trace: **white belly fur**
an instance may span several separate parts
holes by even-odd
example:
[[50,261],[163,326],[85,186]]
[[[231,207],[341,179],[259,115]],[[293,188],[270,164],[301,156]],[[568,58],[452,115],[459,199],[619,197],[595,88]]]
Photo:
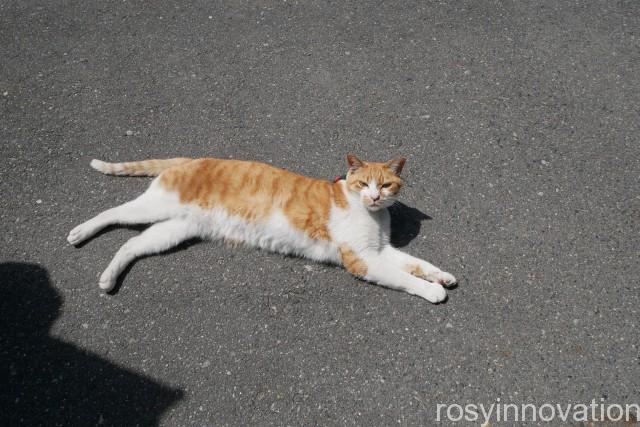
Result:
[[302,231],[292,227],[286,216],[279,210],[272,212],[267,218],[253,222],[249,222],[237,216],[229,215],[224,208],[216,208],[206,211],[199,209],[192,210],[190,214],[195,217],[202,230],[202,235],[214,239],[223,239],[242,243],[275,252],[300,256],[323,262],[339,263],[339,259],[337,247],[333,242],[324,240],[313,240]]

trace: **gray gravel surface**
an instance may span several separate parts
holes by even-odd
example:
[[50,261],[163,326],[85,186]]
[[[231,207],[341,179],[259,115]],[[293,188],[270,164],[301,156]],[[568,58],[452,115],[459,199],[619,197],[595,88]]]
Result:
[[[591,403],[640,403],[639,279],[640,271],[640,4],[636,1],[404,1],[398,2],[262,1],[23,1],[0,1],[0,258],[1,358],[0,424],[7,425],[434,425],[437,403]],[[219,243],[194,243],[160,256],[141,259],[128,272],[116,294],[104,296],[97,287],[98,276],[120,245],[140,229],[112,229],[80,248],[69,247],[64,238],[73,226],[144,191],[149,179],[105,177],[87,166],[92,157],[114,161],[183,156],[255,159],[327,179],[344,171],[347,151],[373,161],[406,155],[404,202],[431,218],[416,222],[404,249],[442,267],[462,279],[445,304],[432,305],[418,298],[362,283],[338,268],[243,248],[230,249]]]

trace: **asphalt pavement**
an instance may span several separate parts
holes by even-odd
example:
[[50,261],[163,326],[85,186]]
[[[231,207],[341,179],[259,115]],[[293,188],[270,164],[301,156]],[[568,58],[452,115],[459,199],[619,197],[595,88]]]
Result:
[[[437,404],[576,403],[640,404],[640,3],[636,1],[221,1],[0,1],[0,363],[0,425],[160,425],[164,426],[331,425],[437,425]],[[105,209],[131,199],[144,190],[150,179],[103,176],[89,168],[91,158],[118,161],[185,156],[259,160],[327,180],[346,171],[344,156],[351,151],[367,161],[407,156],[402,212],[396,212],[397,244],[461,279],[442,305],[358,281],[340,268],[216,242],[192,242],[166,254],[137,261],[112,296],[98,290],[98,276],[121,245],[141,228],[112,228],[77,249],[64,240],[70,229]]]

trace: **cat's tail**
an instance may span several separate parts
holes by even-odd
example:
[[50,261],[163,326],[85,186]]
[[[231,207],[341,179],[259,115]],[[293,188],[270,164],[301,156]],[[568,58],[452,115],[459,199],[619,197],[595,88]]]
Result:
[[135,176],[155,176],[159,175],[165,170],[171,167],[180,165],[191,161],[191,158],[174,158],[172,159],[153,159],[134,162],[114,163],[105,162],[100,160],[94,159],[90,162],[91,167],[100,172],[110,175]]

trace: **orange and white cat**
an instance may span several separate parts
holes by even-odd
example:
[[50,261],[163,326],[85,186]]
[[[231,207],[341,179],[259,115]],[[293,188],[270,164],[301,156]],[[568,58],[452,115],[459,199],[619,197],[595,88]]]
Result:
[[122,246],[99,279],[99,287],[107,291],[113,289],[120,274],[137,257],[167,250],[190,238],[223,239],[269,250],[342,265],[351,273],[368,281],[419,296],[433,303],[446,299],[445,286],[456,284],[456,278],[425,261],[402,252],[390,245],[390,216],[387,208],[394,203],[402,184],[400,175],[406,159],[400,158],[384,163],[363,162],[353,155],[347,155],[349,169],[345,179],[333,182],[302,176],[280,168],[257,162],[208,158],[197,159],[181,158],[123,163],[109,163],[97,160],[90,162],[93,168],[106,174],[156,176],[147,190],[136,199],[105,211],[73,229],[68,236],[68,242],[77,245],[110,224],[155,223],[139,235],[132,238]]

